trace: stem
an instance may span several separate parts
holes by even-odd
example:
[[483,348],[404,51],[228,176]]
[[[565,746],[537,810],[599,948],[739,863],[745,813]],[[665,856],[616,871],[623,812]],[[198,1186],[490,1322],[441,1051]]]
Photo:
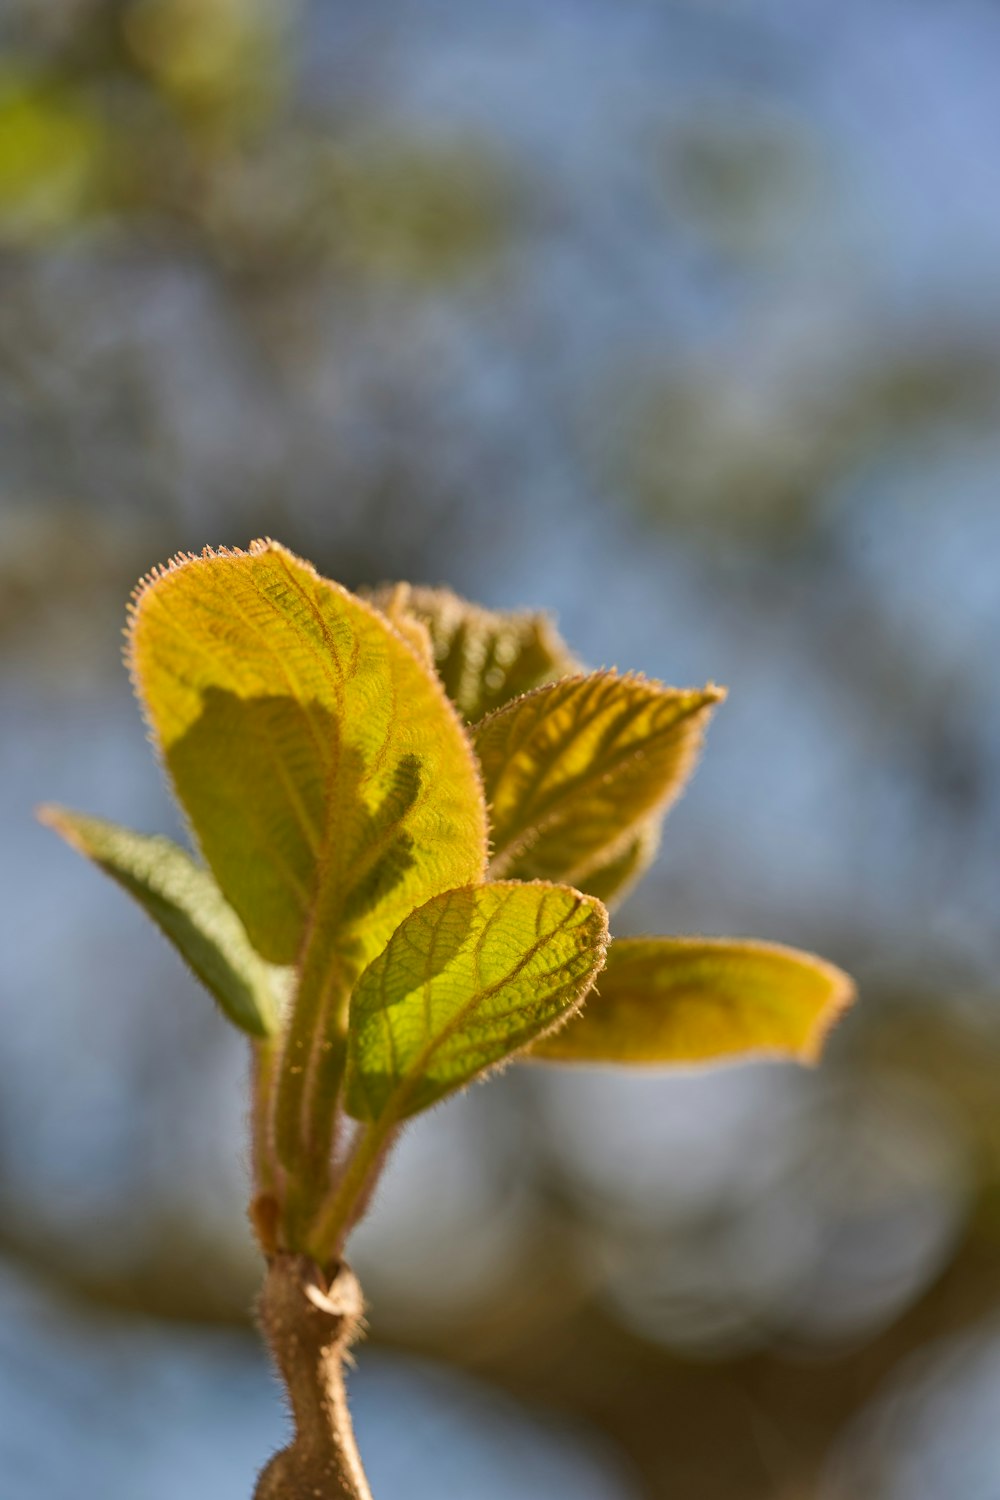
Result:
[[321,923],[316,923],[305,946],[297,991],[282,1056],[272,1112],[274,1137],[278,1158],[288,1173],[283,1202],[283,1233],[287,1249],[304,1249],[306,1228],[328,1188],[336,1113],[336,1101],[347,1047],[338,1030],[346,1026],[346,1003],[350,985],[341,963],[329,957]]
[[252,1091],[251,1114],[252,1156],[254,1183],[257,1194],[275,1195],[279,1172],[272,1131],[272,1107],[279,1053],[275,1039],[269,1037],[254,1042],[252,1050]]
[[252,1073],[250,1118],[251,1124],[253,1191],[249,1208],[249,1217],[259,1243],[266,1257],[272,1256],[278,1248],[282,1175],[275,1151],[272,1129],[272,1099],[276,1078],[278,1048],[274,1037],[255,1041],[252,1047],[251,1060]]
[[308,1095],[305,1137],[305,1156],[313,1181],[321,1182],[321,1190],[326,1188],[329,1178],[329,1167],[337,1139],[339,1093],[347,1056],[346,1016],[337,1014],[335,1031],[331,1029],[332,1015],[327,1018],[325,1034],[321,1034],[314,1051]]
[[274,1132],[279,1159],[290,1173],[297,1174],[301,1169],[306,1153],[306,1118],[305,1103],[318,1033],[328,1009],[328,993],[334,987],[335,975],[318,963],[316,942],[310,942],[303,956],[299,982],[286,1037],[274,1107]]
[[305,1256],[279,1255],[270,1264],[258,1308],[261,1326],[289,1394],[295,1425],[294,1441],[272,1458],[257,1480],[256,1500],[372,1500],[356,1445],[348,1409],[344,1379],[344,1363],[362,1321],[363,1301],[359,1284],[349,1266],[340,1265],[328,1286],[315,1264]]
[[393,1120],[383,1117],[363,1127],[345,1171],[322,1207],[309,1237],[309,1249],[322,1265],[337,1260],[345,1237],[368,1199],[375,1180],[393,1140],[397,1127]]

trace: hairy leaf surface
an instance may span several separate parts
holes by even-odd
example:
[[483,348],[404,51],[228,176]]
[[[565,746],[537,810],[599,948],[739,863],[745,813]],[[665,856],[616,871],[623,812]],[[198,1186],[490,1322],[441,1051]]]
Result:
[[272,541],[243,552],[219,552],[182,560],[149,579],[136,595],[131,626],[131,665],[151,726],[206,860],[260,953],[276,964],[295,962],[308,934],[349,973],[361,970],[411,909],[439,891],[480,877],[484,856],[485,814],[477,771],[459,722],[435,678],[381,614]]
[[448,891],[409,915],[359,981],[352,997],[346,1094],[348,1112],[361,1120],[399,1120],[426,1108],[529,1043],[572,1011],[578,1004],[604,961],[607,926],[603,905],[567,887],[507,882]]
[[407,625],[426,629],[435,666],[448,694],[468,722],[473,723],[510,700],[546,682],[580,669],[548,617],[540,613],[491,611],[472,604],[446,589],[418,588],[399,584],[382,587],[372,595],[373,601],[401,630]]
[[543,686],[484,719],[473,735],[490,806],[493,843],[492,875],[560,879],[586,886],[588,875],[627,853],[642,825],[667,810],[693,769],[711,708],[724,695],[717,687],[682,692],[642,678],[602,672]]
[[704,1062],[755,1055],[788,1056],[803,1062],[816,1061],[828,1029],[855,995],[851,980],[842,971],[813,955],[774,944],[746,940],[652,937],[619,940],[610,947],[607,965],[581,1014],[556,1034],[537,1043],[530,1056],[545,1061],[665,1065]]
[[252,947],[242,923],[225,900],[211,874],[168,838],[142,835],[102,820],[51,806],[40,809],[39,818],[100,867],[136,899],[237,1026],[255,1037],[276,1033],[280,1022],[279,994],[287,977],[262,960]]

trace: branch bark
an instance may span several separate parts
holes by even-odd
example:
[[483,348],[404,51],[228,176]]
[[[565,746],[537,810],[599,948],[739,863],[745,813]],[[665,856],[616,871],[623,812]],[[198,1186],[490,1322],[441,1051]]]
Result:
[[272,1458],[257,1480],[256,1500],[372,1500],[353,1435],[344,1382],[344,1361],[359,1331],[363,1312],[363,1299],[358,1281],[349,1267],[342,1263],[329,1284],[317,1266],[307,1256],[279,1254],[270,1262],[258,1308],[261,1327],[289,1394],[295,1425],[294,1441]]

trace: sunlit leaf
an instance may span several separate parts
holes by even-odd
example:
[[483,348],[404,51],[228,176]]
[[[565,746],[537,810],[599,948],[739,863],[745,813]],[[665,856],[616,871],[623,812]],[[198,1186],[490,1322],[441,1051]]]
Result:
[[182,560],[148,580],[134,600],[130,647],[132,672],[170,775],[208,864],[258,952],[275,964],[298,964],[298,980],[283,1053],[275,1105],[275,1144],[282,1163],[295,1174],[309,1161],[318,1188],[326,1167],[333,1110],[345,1057],[348,1002],[353,981],[410,911],[438,892],[481,877],[485,860],[485,810],[478,770],[460,722],[434,674],[378,611],[328,580],[274,542],[260,542],[245,553],[224,551]]
[[39,818],[100,867],[135,898],[214,997],[230,1020],[253,1036],[265,1036],[278,1030],[281,1008],[279,999],[286,975],[263,961],[251,946],[241,922],[222,895],[210,873],[195,863],[187,852],[165,837],[145,836],[105,821],[52,806],[39,809]]
[[131,628],[131,663],[138,690],[181,802],[218,884],[241,918],[256,949],[275,964],[295,962],[307,930],[321,926],[325,946],[344,968],[356,972],[378,952],[405,914],[432,895],[482,874],[485,815],[475,765],[458,722],[436,680],[381,615],[274,542],[243,552],[219,552],[183,560],[146,581],[135,599]]
[[429,1106],[520,1049],[573,1011],[602,965],[607,932],[603,905],[566,887],[508,882],[448,891],[408,916],[383,952],[363,974],[352,997],[346,1095],[348,1112],[362,1120],[400,1120]]
[[755,1056],[791,1057],[807,1063],[816,1061],[829,1028],[854,997],[853,983],[840,969],[812,955],[778,945],[746,940],[654,937],[618,940],[610,947],[607,965],[580,1016],[533,1048],[530,1056],[544,1061],[664,1065],[694,1063]]
[[478,725],[473,736],[491,810],[493,853],[491,875],[563,879],[586,887],[587,876],[627,852],[640,828],[655,814],[662,814],[680,792],[695,763],[711,707],[724,695],[717,687],[682,692],[647,679],[601,672],[544,686],[492,714]]
[[510,700],[546,682],[580,670],[549,618],[542,613],[490,611],[470,603],[446,589],[415,588],[399,583],[377,590],[371,598],[399,626],[408,619],[418,622],[429,634],[435,665],[447,692],[468,722],[473,723]]

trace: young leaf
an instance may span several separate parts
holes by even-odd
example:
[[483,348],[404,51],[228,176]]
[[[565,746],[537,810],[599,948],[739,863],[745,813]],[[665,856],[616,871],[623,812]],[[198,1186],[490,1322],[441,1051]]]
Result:
[[74,848],[94,862],[135,898],[174,946],[234,1024],[251,1035],[261,1037],[277,1032],[280,1021],[279,993],[284,976],[262,960],[252,947],[238,918],[223,897],[210,873],[195,863],[187,852],[165,837],[142,835],[108,822],[48,805],[38,811],[40,820],[60,834]]
[[476,768],[457,717],[434,677],[383,616],[274,542],[260,542],[246,552],[223,551],[180,560],[142,585],[132,608],[130,656],[136,686],[182,804],[218,885],[239,915],[255,948],[274,964],[294,963],[308,932],[322,942],[326,963],[357,974],[412,908],[443,889],[479,878],[484,862],[485,814]]
[[639,826],[628,843],[612,854],[604,863],[596,865],[585,876],[581,884],[587,893],[597,896],[612,910],[617,907],[631,888],[654,860],[660,841],[660,817],[655,816]]
[[529,1043],[575,1010],[603,963],[607,933],[606,913],[601,903],[562,886],[508,882],[449,891],[425,904],[403,921],[386,948],[361,976],[351,1000],[346,1107],[358,1120],[394,1122],[423,1110]]
[[617,940],[609,950],[607,966],[580,1017],[534,1046],[531,1057],[543,1061],[664,1065],[694,1063],[759,1055],[792,1058],[808,1063],[816,1061],[829,1028],[854,997],[854,985],[845,973],[813,955],[774,944],[746,940],[653,937]]
[[476,606],[445,589],[417,588],[399,584],[385,586],[374,592],[371,599],[401,630],[407,621],[428,631],[435,666],[448,694],[468,722],[473,723],[510,700],[546,682],[580,669],[548,617],[541,613],[495,612]]
[[473,733],[490,808],[494,852],[490,875],[561,879],[585,886],[590,874],[625,853],[642,825],[663,814],[681,790],[694,765],[710,711],[724,694],[712,685],[701,691],[679,691],[643,678],[601,672],[542,687],[484,719]]
[[400,583],[374,591],[361,591],[361,597],[365,598],[383,613],[397,631],[407,642],[429,670],[436,671],[434,648],[427,624],[407,607],[412,590],[408,584]]

